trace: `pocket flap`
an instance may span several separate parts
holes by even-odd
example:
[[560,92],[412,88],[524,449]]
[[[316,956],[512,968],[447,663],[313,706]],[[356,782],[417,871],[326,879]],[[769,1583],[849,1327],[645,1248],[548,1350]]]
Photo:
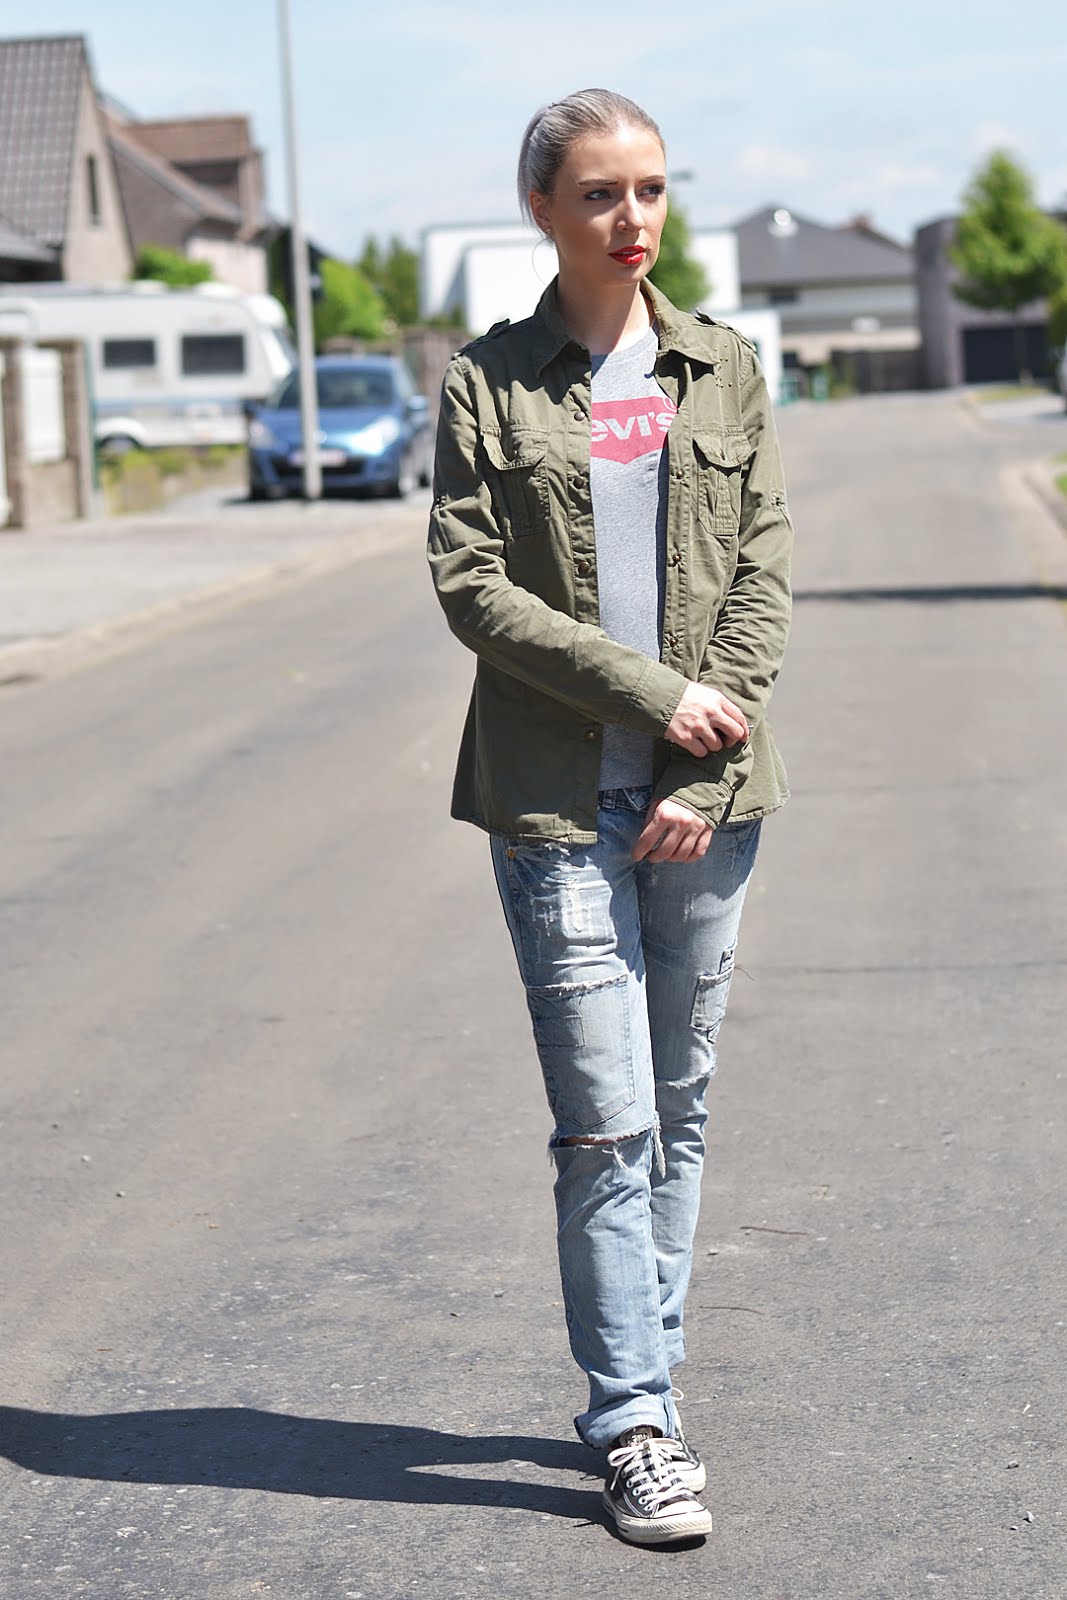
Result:
[[754,448],[744,433],[730,433],[720,430],[701,430],[694,433],[694,443],[705,464],[723,469],[731,469],[743,466],[750,459]]
[[533,466],[544,459],[547,441],[547,430],[511,427],[498,434],[487,432],[482,436],[482,442],[488,457],[493,466],[500,470],[509,470]]

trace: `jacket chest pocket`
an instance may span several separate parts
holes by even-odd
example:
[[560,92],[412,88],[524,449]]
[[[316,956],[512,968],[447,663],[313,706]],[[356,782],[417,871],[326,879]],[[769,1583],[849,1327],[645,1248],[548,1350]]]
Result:
[[546,463],[547,430],[514,426],[495,433],[486,431],[481,439],[489,464],[489,485],[504,537],[513,539],[530,536],[545,527],[548,515],[548,493]]
[[742,484],[745,468],[752,454],[752,446],[743,432],[732,433],[721,430],[704,430],[694,433],[696,515],[702,526],[717,539],[727,543],[737,537],[740,521]]

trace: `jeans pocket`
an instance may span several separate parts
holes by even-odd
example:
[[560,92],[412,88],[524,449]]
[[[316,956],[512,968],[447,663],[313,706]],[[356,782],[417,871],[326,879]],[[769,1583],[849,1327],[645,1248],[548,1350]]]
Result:
[[700,974],[697,979],[691,1017],[691,1027],[714,1045],[725,1013],[733,964],[731,951],[730,959],[722,970],[714,974]]
[[560,1135],[590,1134],[636,1101],[635,1078],[630,1037],[628,975],[587,985],[572,984],[528,987],[527,1000],[548,1100]]

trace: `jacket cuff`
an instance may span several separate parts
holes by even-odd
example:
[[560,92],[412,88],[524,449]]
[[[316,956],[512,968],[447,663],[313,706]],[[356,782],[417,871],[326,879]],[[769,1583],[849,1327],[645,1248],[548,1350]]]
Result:
[[678,788],[668,769],[654,791],[654,800],[669,799],[692,810],[713,826],[718,826],[732,805],[734,794],[734,787],[726,781],[714,783],[693,783]]
[[659,662],[650,661],[638,680],[618,721],[620,725],[648,736],[661,737],[669,725],[690,681],[683,675]]

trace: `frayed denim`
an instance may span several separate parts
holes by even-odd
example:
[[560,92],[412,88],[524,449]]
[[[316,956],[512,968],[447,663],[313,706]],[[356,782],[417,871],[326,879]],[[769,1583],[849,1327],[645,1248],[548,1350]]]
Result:
[[652,791],[623,789],[600,795],[597,844],[575,846],[492,837],[494,870],[526,994],[554,1127],[552,1138],[560,1270],[572,1354],[590,1382],[589,1408],[574,1420],[586,1443],[604,1449],[630,1427],[647,1424],[675,1433],[671,1372],[684,1360],[683,1315],[690,1274],[704,1153],[705,1091],[715,1069],[717,1033],[726,1007],[741,912],[759,841],[760,821],[718,827],[704,859],[682,864],[634,862],[630,855],[650,803]]

